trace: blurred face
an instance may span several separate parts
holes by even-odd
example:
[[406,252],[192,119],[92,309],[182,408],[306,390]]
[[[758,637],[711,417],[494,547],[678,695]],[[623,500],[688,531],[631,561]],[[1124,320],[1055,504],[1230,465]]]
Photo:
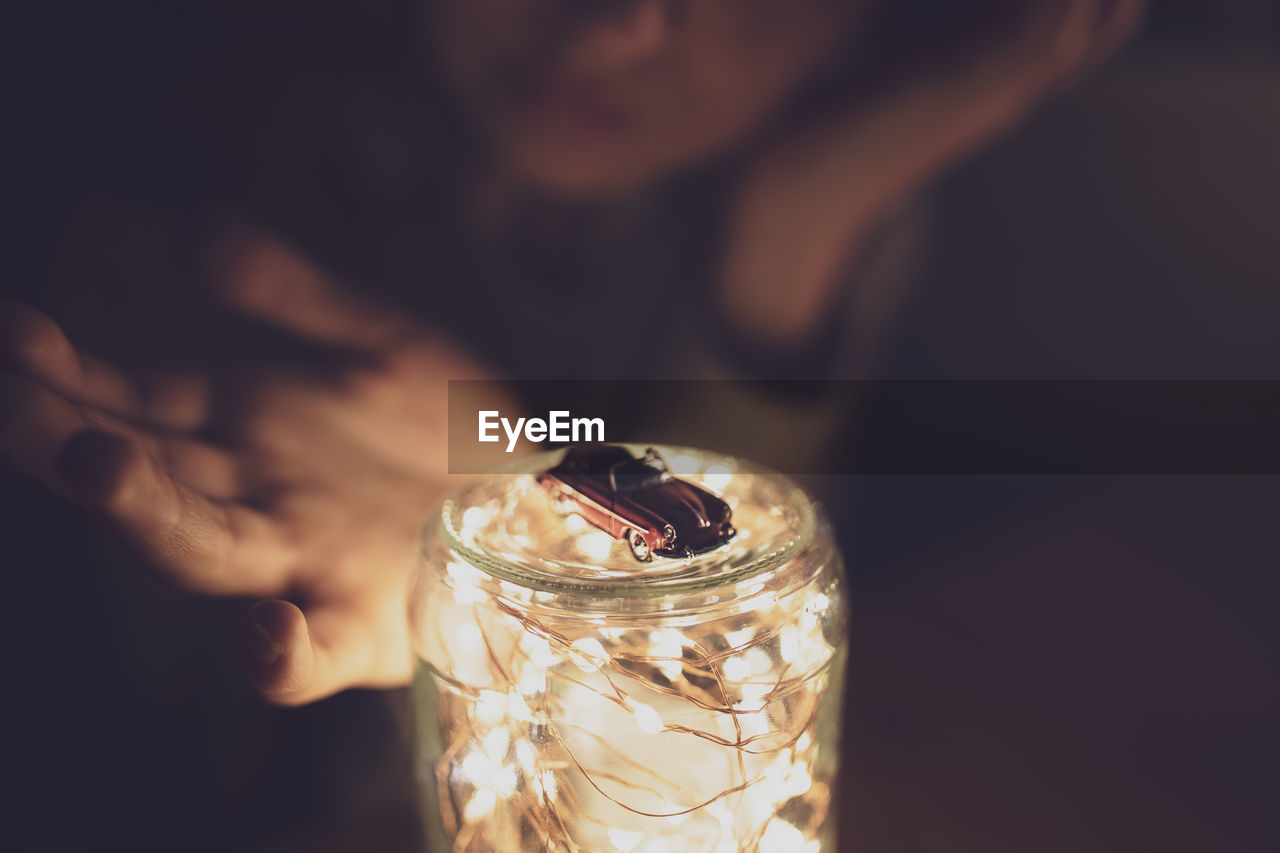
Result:
[[843,42],[854,2],[847,0],[441,0],[435,49],[447,81],[507,172],[526,185],[560,196],[594,196],[622,192],[728,146],[759,124]]

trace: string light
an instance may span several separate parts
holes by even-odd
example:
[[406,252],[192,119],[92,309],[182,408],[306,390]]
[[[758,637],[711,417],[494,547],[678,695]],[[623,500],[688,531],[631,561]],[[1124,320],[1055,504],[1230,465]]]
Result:
[[[651,600],[643,613],[582,614],[476,568],[439,540],[429,550],[416,606],[415,642],[436,696],[431,716],[433,752],[424,753],[436,784],[433,803],[455,851],[618,851],[622,853],[818,853],[831,798],[832,743],[818,728],[819,708],[830,701],[843,639],[838,562],[830,545],[796,552],[765,575],[747,578],[705,595],[703,609],[692,614],[671,602]],[[591,571],[623,573],[630,555],[611,538],[575,516],[551,518],[545,495],[526,484],[511,489],[505,504],[491,499],[465,507],[456,526],[458,541],[479,547],[506,526],[509,540],[524,549],[556,533],[564,570],[591,580]],[[755,494],[753,478],[693,454],[678,457],[693,478],[729,493],[740,535],[721,570],[764,553],[788,534],[795,512],[777,513],[775,498]]]

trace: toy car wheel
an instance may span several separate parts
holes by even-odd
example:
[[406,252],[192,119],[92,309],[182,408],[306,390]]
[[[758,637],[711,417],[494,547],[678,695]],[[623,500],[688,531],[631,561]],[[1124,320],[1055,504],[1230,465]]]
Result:
[[652,553],[649,545],[643,534],[637,530],[630,530],[627,535],[628,543],[634,557],[641,562],[649,562],[652,558]]

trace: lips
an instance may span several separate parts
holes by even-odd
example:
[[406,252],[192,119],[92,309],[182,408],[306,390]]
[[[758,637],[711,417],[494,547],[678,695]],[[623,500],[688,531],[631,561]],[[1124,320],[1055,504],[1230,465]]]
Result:
[[634,125],[634,112],[616,96],[604,91],[600,85],[579,77],[551,72],[518,74],[508,71],[504,87],[518,106],[538,119],[554,125],[584,131],[603,133],[617,133],[625,131]]

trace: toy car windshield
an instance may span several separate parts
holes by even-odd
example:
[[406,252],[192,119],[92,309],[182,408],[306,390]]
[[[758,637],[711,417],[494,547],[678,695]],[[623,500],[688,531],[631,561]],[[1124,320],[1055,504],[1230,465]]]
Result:
[[672,479],[672,475],[666,470],[665,465],[661,468],[657,468],[650,465],[644,460],[637,460],[631,459],[611,466],[610,473],[616,490],[628,492],[649,488],[662,482]]

